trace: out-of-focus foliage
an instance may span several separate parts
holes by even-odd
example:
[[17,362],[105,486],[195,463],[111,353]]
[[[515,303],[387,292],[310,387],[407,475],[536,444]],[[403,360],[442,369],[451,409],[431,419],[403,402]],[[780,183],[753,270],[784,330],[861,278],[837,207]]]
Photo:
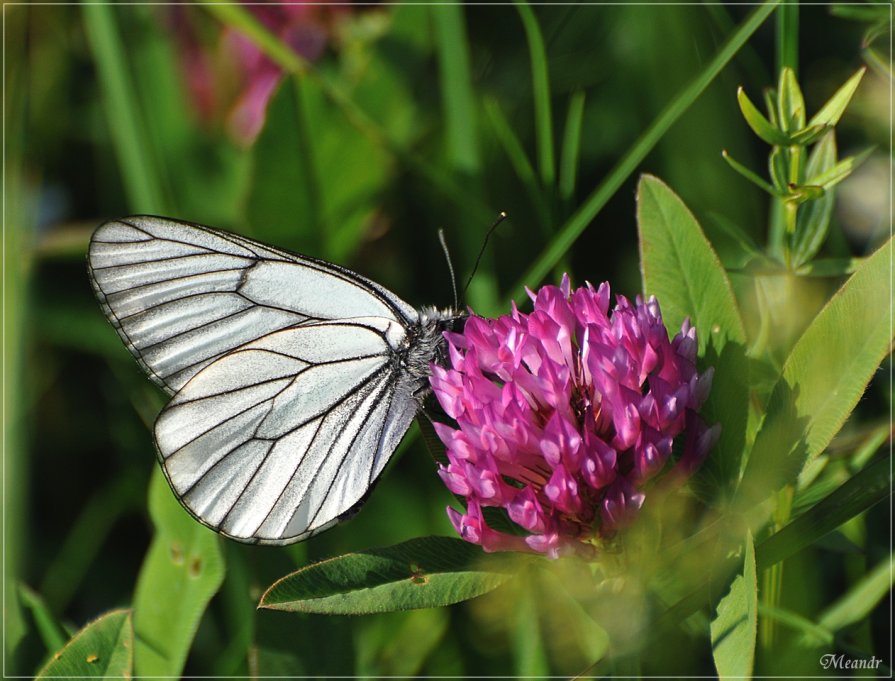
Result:
[[[889,520],[886,510],[891,432],[889,252],[876,250],[888,236],[891,214],[889,15],[872,2],[864,6],[617,5],[613,6],[362,6],[314,16],[314,34],[326,37],[312,64],[282,51],[281,34],[263,30],[253,37],[280,70],[260,133],[251,143],[229,136],[226,109],[208,117],[196,106],[185,39],[214,57],[223,32],[251,29],[251,15],[237,7],[114,5],[5,7],[3,495],[5,674],[88,674],[311,675],[684,674],[821,674],[823,654],[878,660],[889,650]],[[507,583],[460,555],[440,573],[434,605],[490,593],[444,608],[352,616],[256,609],[267,587],[290,573],[323,579],[310,585],[334,601],[370,585],[364,561],[347,564],[335,586],[314,561],[454,532],[443,509],[458,502],[445,490],[414,428],[360,515],[292,548],[248,547],[215,537],[190,519],[156,478],[151,425],[166,398],[145,379],[95,305],[83,257],[91,230],[107,218],[143,211],[209,224],[351,267],[416,305],[451,303],[450,279],[436,235],[444,227],[462,286],[500,209],[510,214],[491,240],[465,299],[482,315],[505,314],[529,271],[556,281],[567,270],[575,282],[608,280],[623,294],[656,293],[672,327],[688,314],[699,326],[702,365],[716,367],[708,418],[725,424],[716,456],[687,488],[656,489],[636,526],[597,563],[520,561]],[[432,577],[404,553],[388,554],[393,569],[406,558],[409,582]],[[414,598],[400,579],[385,586]],[[480,582],[477,590],[457,576],[466,571]],[[863,163],[845,162],[871,146]]]

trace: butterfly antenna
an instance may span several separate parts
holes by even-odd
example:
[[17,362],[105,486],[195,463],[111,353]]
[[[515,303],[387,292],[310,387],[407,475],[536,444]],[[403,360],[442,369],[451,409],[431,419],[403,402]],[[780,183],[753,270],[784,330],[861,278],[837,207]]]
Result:
[[459,310],[459,304],[455,273],[446,241],[443,229],[438,229],[438,238],[443,250],[447,263],[450,274],[453,296],[454,305],[453,306],[455,310]]
[[481,248],[463,291],[464,298],[474,276],[477,270],[487,246],[488,241],[490,237],[499,225],[507,218],[507,214],[502,210],[495,221],[491,226],[486,234]]

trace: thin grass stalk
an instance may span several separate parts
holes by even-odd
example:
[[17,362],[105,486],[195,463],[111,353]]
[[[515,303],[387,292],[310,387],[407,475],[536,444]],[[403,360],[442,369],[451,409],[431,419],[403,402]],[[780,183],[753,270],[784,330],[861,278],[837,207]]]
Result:
[[141,123],[143,116],[128,68],[120,32],[114,17],[115,5],[101,4],[85,4],[82,9],[86,31],[93,53],[108,119],[111,137],[122,175],[122,179],[131,209],[135,212],[164,213],[167,204],[160,186],[153,151],[145,133],[146,127]]
[[542,252],[511,291],[510,295],[517,300],[525,299],[525,286],[536,287],[568,251],[594,218],[674,123],[679,119],[776,8],[781,0],[768,0],[750,15],[717,53],[708,65],[672,100],[622,158],[605,179],[591,194],[579,209],[562,227],[554,239]]
[[546,52],[542,35],[536,18],[530,6],[523,0],[514,0],[525,31],[529,50],[532,75],[532,84],[535,118],[535,125],[540,176],[544,188],[552,188],[556,178],[553,137],[553,130],[550,91]]

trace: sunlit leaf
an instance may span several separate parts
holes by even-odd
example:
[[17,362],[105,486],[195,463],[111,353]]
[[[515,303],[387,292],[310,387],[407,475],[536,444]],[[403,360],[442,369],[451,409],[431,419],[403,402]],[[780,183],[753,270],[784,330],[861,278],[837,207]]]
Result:
[[757,632],[757,593],[758,589],[754,547],[751,534],[747,533],[744,549],[744,560],[742,572],[735,577],[728,593],[718,604],[716,617],[711,624],[712,649],[716,668],[721,679],[744,678],[751,678],[754,662]]
[[823,170],[813,177],[809,175],[809,183],[823,187],[825,189],[830,189],[845,179],[865,160],[873,153],[874,149],[870,148],[858,154],[843,159],[834,165]]
[[262,597],[259,607],[281,610],[335,614],[361,614],[443,606],[479,596],[500,586],[511,576],[507,563],[497,557],[484,555],[481,549],[461,540],[445,537],[423,537],[389,547],[347,554],[305,567],[281,579],[272,585]]
[[831,129],[830,126],[819,125],[815,125],[803,129],[791,135],[791,143],[796,145],[807,146],[812,144],[822,137],[825,133]]
[[778,92],[778,108],[780,124],[786,134],[791,134],[802,129],[805,123],[805,105],[803,96],[793,70],[786,66],[781,71]]
[[[810,201],[799,208],[791,256],[793,266],[797,267],[811,260],[823,245],[828,231],[834,203],[833,193],[827,193],[814,201]],[[815,146],[810,155],[806,167],[806,176],[810,184],[820,184],[816,178],[835,164],[837,155],[835,135],[832,131]]]
[[773,145],[784,145],[789,143],[788,137],[774,126],[757,108],[748,97],[745,93],[744,89],[740,87],[737,92],[737,100],[742,114],[750,128],[762,139],[766,142]]
[[810,120],[808,126],[820,125],[833,126],[838,122],[852,98],[866,70],[866,66],[857,71],[823,106]]
[[893,302],[890,296],[892,239],[866,260],[820,312],[795,345],[785,363],[782,374],[769,400],[766,417],[753,445],[740,492],[740,501],[744,508],[750,508],[782,485],[794,480],[806,462],[817,456],[839,430],[859,399],[864,389],[890,348]]
[[743,449],[747,407],[748,365],[745,358],[745,331],[728,278],[718,258],[692,214],[669,187],[656,178],[648,175],[642,178],[638,188],[638,224],[644,294],[657,296],[669,334],[677,333],[683,319],[689,318],[697,330],[701,354],[707,363],[715,367],[713,388],[704,411],[707,420],[721,422],[721,438],[707,464],[725,483],[732,480],[740,470],[740,458]]
[[779,196],[782,194],[769,184],[761,177],[738,162],[730,156],[727,150],[722,150],[722,158],[737,172],[745,178],[757,186],[773,196]]
[[180,676],[201,616],[211,598],[217,591],[224,579],[224,564],[217,535],[192,518],[177,501],[157,466],[150,484],[149,508],[155,529],[155,534],[140,571],[134,597],[134,626],[137,640],[135,660],[137,673],[146,676]]
[[65,679],[84,678],[95,678],[106,679],[131,677],[133,666],[134,644],[134,633],[130,610],[115,610],[107,613],[85,626],[64,646],[38,674],[37,679],[61,678]]

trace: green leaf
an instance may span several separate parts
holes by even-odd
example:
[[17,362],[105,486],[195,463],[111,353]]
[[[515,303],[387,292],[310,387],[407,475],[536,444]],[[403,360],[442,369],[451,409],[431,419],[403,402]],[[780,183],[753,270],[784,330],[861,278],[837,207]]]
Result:
[[831,167],[825,169],[809,179],[807,182],[813,185],[818,185],[826,189],[832,188],[850,175],[853,171],[858,166],[872,154],[874,150],[872,147],[854,156],[847,157]]
[[890,461],[888,457],[882,457],[869,465],[822,500],[772,535],[760,542],[756,550],[758,569],[763,570],[793,555],[836,529],[852,518],[865,511],[889,496],[891,491]]
[[762,617],[767,617],[794,630],[801,632],[804,640],[823,645],[832,645],[834,641],[834,636],[832,632],[816,624],[803,616],[785,609],[764,604],[759,604],[759,612]]
[[697,330],[700,353],[707,364],[715,367],[714,384],[704,413],[708,422],[719,421],[722,427],[719,443],[710,457],[704,474],[718,477],[725,483],[733,481],[739,472],[744,443],[748,400],[748,366],[745,356],[745,331],[727,275],[693,215],[669,187],[653,176],[644,175],[638,186],[637,211],[643,288],[645,295],[655,295],[659,301],[666,326],[672,335],[688,316]]
[[781,70],[778,93],[778,105],[780,126],[785,134],[790,135],[804,128],[806,118],[805,111],[805,104],[803,96],[792,68],[786,67]]
[[751,533],[747,533],[744,551],[743,572],[735,577],[728,593],[718,604],[717,614],[710,627],[713,653],[716,668],[721,679],[736,678],[751,678],[753,669],[757,631],[757,577],[754,548]]
[[777,115],[777,93],[775,89],[769,87],[765,87],[762,93],[764,102],[769,120],[774,128],[779,128],[780,126]]
[[262,597],[259,607],[298,612],[309,612],[329,614],[363,614],[443,606],[473,598],[497,588],[511,576],[506,560],[495,556],[485,556],[481,549],[459,539],[444,537],[423,537],[389,547],[347,554],[305,567],[275,582]]
[[735,171],[760,188],[773,196],[782,196],[781,192],[776,189],[769,184],[762,178],[732,158],[726,150],[722,150],[722,157]]
[[667,327],[675,333],[685,318],[689,317],[700,333],[699,343],[700,355],[712,343],[719,352],[729,342],[745,342],[745,332],[731,287],[723,268],[695,218],[678,196],[665,184],[655,176],[644,175],[639,182],[637,196],[637,212],[644,293],[657,295]]
[[719,213],[710,212],[709,216],[715,228],[731,239],[742,251],[743,255],[752,258],[764,259],[766,257],[761,249],[752,237],[738,224],[729,218]]
[[866,71],[866,67],[862,67],[859,71],[854,74],[823,106],[810,120],[808,124],[809,127],[816,125],[831,126],[835,126],[841,117],[849,103]]
[[223,23],[236,29],[243,35],[247,37],[268,57],[287,71],[300,74],[308,71],[308,64],[306,60],[273,33],[245,7],[237,4],[206,5],[205,9],[214,15]]
[[769,157],[769,169],[771,178],[774,186],[780,195],[786,195],[789,191],[790,154],[785,147],[775,147]]
[[66,644],[38,674],[37,679],[64,678],[130,678],[133,670],[134,634],[130,610],[115,610],[107,613],[85,626]]
[[819,625],[831,631],[835,632],[858,622],[866,618],[879,602],[883,598],[890,592],[893,584],[895,554],[890,554],[843,596],[822,613],[818,621]]
[[748,125],[761,139],[770,144],[780,146],[788,144],[789,140],[785,134],[773,126],[769,120],[762,114],[747,96],[742,86],[737,89],[737,100],[742,114]]
[[890,265],[892,239],[867,259],[825,306],[793,347],[769,400],[765,420],[756,437],[738,495],[743,509],[749,509],[785,484],[794,481],[805,464],[819,454],[839,430],[859,399],[864,389],[890,348],[893,302],[889,294],[892,283]]
[[142,676],[179,676],[201,617],[211,598],[218,590],[224,578],[224,563],[217,535],[192,518],[175,498],[160,469],[156,467],[149,488],[149,511],[156,531],[138,577],[134,599],[134,626],[136,633],[136,672]]
[[[808,202],[799,208],[797,223],[791,254],[793,267],[798,267],[810,261],[823,245],[827,235],[834,203],[833,193],[827,193],[818,199]],[[808,184],[820,185],[816,178],[835,164],[837,155],[835,135],[832,131],[815,146],[810,155],[806,167],[806,175]]]
[[304,104],[313,83],[290,76],[284,79],[272,96],[267,108],[265,124],[251,150],[253,171],[245,211],[252,233],[272,243],[282,244],[303,252],[324,255],[321,237],[325,232],[322,213],[320,183],[316,165],[316,136],[310,127]]
[[818,259],[799,267],[796,271],[800,276],[813,277],[838,277],[850,274],[856,271],[863,261],[863,258],[831,258],[829,259]]
[[830,126],[814,125],[803,129],[791,135],[790,140],[792,144],[802,146],[807,146],[812,144],[822,137],[825,133],[832,129]]

